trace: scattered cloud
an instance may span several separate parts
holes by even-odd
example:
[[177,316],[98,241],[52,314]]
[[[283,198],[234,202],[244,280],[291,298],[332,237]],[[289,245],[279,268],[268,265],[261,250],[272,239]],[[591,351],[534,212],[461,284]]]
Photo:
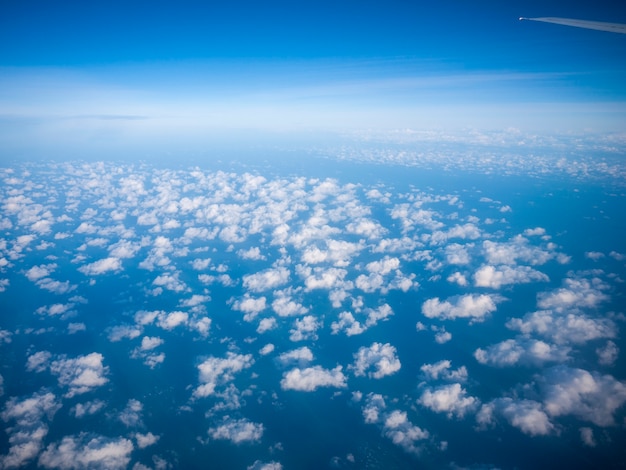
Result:
[[342,367],[338,366],[330,370],[318,366],[303,368],[295,368],[285,373],[281,381],[281,388],[284,390],[291,390],[311,392],[316,390],[321,387],[345,388],[347,385],[347,379],[342,372]]

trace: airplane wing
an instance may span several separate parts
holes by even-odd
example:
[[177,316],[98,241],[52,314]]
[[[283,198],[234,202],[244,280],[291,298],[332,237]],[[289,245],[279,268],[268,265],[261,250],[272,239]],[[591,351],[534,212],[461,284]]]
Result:
[[626,24],[602,22],[583,20],[554,17],[544,17],[530,18],[520,17],[519,20],[526,20],[544,22],[576,27],[610,32],[617,33],[626,34]]

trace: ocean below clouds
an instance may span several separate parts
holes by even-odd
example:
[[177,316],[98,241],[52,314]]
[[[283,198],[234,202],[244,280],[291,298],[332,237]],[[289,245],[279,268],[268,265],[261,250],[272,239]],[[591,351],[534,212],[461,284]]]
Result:
[[154,163],[51,161],[5,163],[0,173],[0,468],[100,469],[234,468],[249,469],[390,468],[620,468],[626,460],[626,368],[623,337],[625,315],[626,247],[624,165],[615,154],[560,153],[544,145],[537,153],[477,146],[465,153],[451,140],[445,157],[411,150],[415,135],[352,139],[342,148],[311,148],[220,163],[202,160]]

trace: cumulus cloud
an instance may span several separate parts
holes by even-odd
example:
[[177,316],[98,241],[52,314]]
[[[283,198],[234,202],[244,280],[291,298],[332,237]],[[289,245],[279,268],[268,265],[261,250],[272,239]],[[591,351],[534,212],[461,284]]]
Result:
[[127,403],[126,407],[120,412],[118,416],[118,420],[123,423],[127,427],[136,427],[142,425],[142,418],[143,404],[135,399],[130,399]]
[[523,262],[535,266],[544,264],[553,259],[562,262],[567,260],[559,256],[555,250],[556,246],[552,244],[548,244],[545,248],[531,246],[527,238],[518,235],[508,242],[502,243],[485,240],[482,246],[484,255],[488,263],[492,265],[514,265],[519,262]]
[[367,315],[363,323],[357,320],[351,312],[341,312],[338,316],[338,321],[333,322],[331,325],[332,334],[336,334],[342,331],[348,336],[359,335],[371,327],[376,325],[380,321],[384,321],[394,314],[394,312],[388,304],[384,304],[375,309],[367,308],[364,313]]
[[316,331],[321,327],[321,323],[314,315],[308,315],[294,321],[294,327],[289,331],[290,333],[289,340],[296,342],[311,339],[315,340],[317,337]]
[[608,289],[608,285],[598,278],[588,279],[582,279],[568,278],[564,280],[565,286],[556,290],[539,294],[537,304],[540,309],[552,309],[558,312],[573,308],[595,308],[602,302],[606,301],[608,297],[603,291]]
[[189,317],[187,313],[179,311],[175,311],[168,313],[159,313],[158,318],[157,325],[165,330],[171,330],[179,326],[187,323]]
[[255,443],[260,441],[263,435],[264,427],[262,424],[252,422],[244,418],[240,419],[234,419],[226,416],[221,424],[215,427],[209,428],[208,433],[211,438],[217,440],[228,440],[235,444],[248,443]]
[[299,303],[295,301],[286,293],[283,293],[278,295],[272,303],[272,308],[275,313],[280,316],[284,317],[302,315],[306,314],[309,310],[308,308]]
[[468,294],[459,297],[451,298],[443,302],[436,298],[428,299],[422,306],[422,313],[429,318],[449,319],[464,318],[469,318],[473,321],[483,321],[486,315],[496,310],[496,304],[493,297],[489,295],[476,295]]
[[447,360],[442,360],[432,364],[423,364],[420,369],[426,378],[430,380],[446,380],[459,382],[463,382],[467,380],[468,376],[467,368],[463,366],[453,370],[451,365],[451,361]]
[[275,329],[278,325],[276,319],[272,317],[273,318],[267,318],[261,319],[258,326],[256,330],[258,334],[262,334],[268,331]]
[[520,284],[540,281],[545,282],[549,281],[548,276],[527,266],[517,266],[513,267],[504,265],[496,267],[490,265],[486,265],[477,270],[474,275],[474,285],[478,287],[486,287],[498,289],[504,285]]
[[61,355],[58,359],[50,360],[52,356],[49,352],[42,351],[29,356],[27,364],[27,369],[39,372],[49,369],[52,374],[57,376],[59,385],[69,388],[65,396],[69,398],[81,394],[88,392],[107,383],[109,380],[106,376],[109,371],[108,367],[103,365],[104,356],[99,353],[93,353],[75,358],[67,358]]
[[596,349],[596,353],[598,357],[599,364],[607,366],[613,365],[617,359],[619,355],[619,349],[616,344],[612,341],[607,341],[604,347],[598,348]]
[[107,438],[103,436],[91,436],[84,432],[76,436],[66,436],[58,443],[51,443],[39,457],[38,464],[43,467],[64,470],[80,470],[84,469],[105,470],[126,469],[130,461],[130,455],[134,449],[133,442],[125,438]]
[[385,376],[394,374],[401,368],[401,364],[396,354],[397,352],[395,347],[388,343],[383,344],[375,342],[370,347],[361,347],[354,355],[355,362],[350,368],[354,371],[355,376],[362,376],[367,375],[372,378],[379,379]]
[[55,271],[57,267],[57,263],[53,263],[45,265],[34,266],[25,272],[26,277],[31,281],[36,281],[43,278],[47,277]]
[[615,338],[617,334],[617,327],[614,321],[608,318],[592,318],[579,312],[561,312],[549,310],[543,310],[527,314],[522,318],[514,318],[505,323],[508,328],[519,331],[526,335],[535,334],[545,337],[558,344],[582,344],[589,341],[604,338]]
[[518,428],[522,432],[531,436],[546,435],[553,433],[555,431],[555,427],[543,409],[542,404],[536,401],[530,400],[515,400],[508,397],[496,399],[482,406],[476,416],[476,421],[480,427],[489,427],[495,424],[496,416],[502,416],[514,427]]
[[247,368],[251,367],[254,362],[251,354],[244,355],[228,352],[226,358],[210,357],[197,366],[199,371],[199,378],[201,385],[194,390],[194,396],[199,397],[205,397],[213,394],[217,386],[222,385],[233,380],[235,374]]
[[155,444],[161,437],[156,435],[150,432],[145,434],[137,433],[135,435],[135,439],[137,443],[137,448],[143,449],[150,446]]
[[320,366],[305,368],[295,368],[285,373],[281,381],[281,388],[284,390],[291,390],[311,392],[316,390],[321,387],[326,387],[343,388],[347,387],[347,379],[342,372],[342,366],[338,366],[331,370],[325,369]]
[[570,348],[562,346],[548,344],[540,340],[526,339],[521,338],[506,340],[490,346],[486,349],[479,348],[473,353],[476,360],[482,364],[490,365],[500,367],[519,365],[529,365],[538,366],[548,362],[566,362],[569,358]]
[[615,424],[614,412],[626,403],[626,383],[618,381],[612,375],[602,375],[577,368],[572,368],[565,366],[557,366],[548,370],[545,374],[541,385],[544,392],[544,408],[550,416],[572,415],[601,427],[611,426]]
[[243,284],[245,288],[253,292],[261,292],[276,288],[288,282],[290,275],[289,270],[284,267],[278,267],[265,270],[254,274],[244,275],[243,278]]
[[106,404],[103,400],[93,400],[83,403],[78,403],[72,408],[72,412],[76,418],[80,418],[91,415],[95,414],[105,408]]
[[80,267],[78,270],[79,271],[86,275],[91,276],[104,274],[108,272],[113,272],[121,270],[122,266],[121,259],[114,257],[108,257]]
[[480,402],[476,397],[468,396],[466,391],[458,382],[433,389],[426,389],[417,401],[421,405],[438,413],[446,413],[449,419],[454,416],[459,418],[463,418],[465,414],[476,409]]
[[233,302],[232,306],[233,310],[240,311],[244,313],[244,318],[246,321],[250,321],[254,319],[259,313],[267,308],[267,300],[264,296],[257,298],[252,298],[249,294],[245,294],[243,298],[240,299]]
[[369,393],[364,404],[362,411],[365,422],[369,424],[376,424],[382,427],[383,435],[391,440],[394,444],[399,446],[409,453],[418,455],[422,452],[423,446],[422,442],[430,437],[429,432],[415,425],[409,420],[406,412],[399,410],[395,410],[387,411],[384,398],[379,394]]
[[257,459],[253,464],[247,467],[247,470],[282,470],[284,466],[278,462],[274,461],[268,462],[263,462]]
[[5,468],[15,468],[24,466],[36,458],[41,450],[44,438],[48,435],[48,426],[44,420],[51,421],[54,415],[61,407],[61,403],[57,399],[55,395],[49,392],[43,391],[34,394],[27,398],[11,397],[6,403],[0,416],[5,423],[15,423],[10,427],[5,428],[9,435],[9,444],[8,453],[0,456],[0,467]]
[[314,357],[312,352],[309,348],[305,346],[300,348],[283,353],[279,355],[277,359],[283,366],[295,363],[303,364],[312,361]]

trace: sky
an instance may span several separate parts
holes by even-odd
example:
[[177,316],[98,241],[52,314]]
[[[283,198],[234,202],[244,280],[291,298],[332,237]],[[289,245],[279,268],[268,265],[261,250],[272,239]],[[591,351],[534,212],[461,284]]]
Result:
[[205,143],[203,136],[228,131],[339,131],[362,128],[494,129],[512,127],[534,130],[566,131],[586,129],[623,132],[625,119],[626,38],[622,35],[542,23],[520,22],[518,17],[555,16],[626,23],[626,7],[614,2],[375,2],[155,2],[62,2],[5,1],[0,7],[0,106],[4,147],[17,154],[40,143],[59,149],[83,148],[91,143],[127,145]]
[[625,283],[626,279],[626,35],[517,19],[549,16],[626,23],[626,6],[607,1],[482,1],[152,2],[18,1],[0,1],[0,468],[147,470],[218,468],[269,470],[312,468],[485,469],[624,468],[626,433]]

